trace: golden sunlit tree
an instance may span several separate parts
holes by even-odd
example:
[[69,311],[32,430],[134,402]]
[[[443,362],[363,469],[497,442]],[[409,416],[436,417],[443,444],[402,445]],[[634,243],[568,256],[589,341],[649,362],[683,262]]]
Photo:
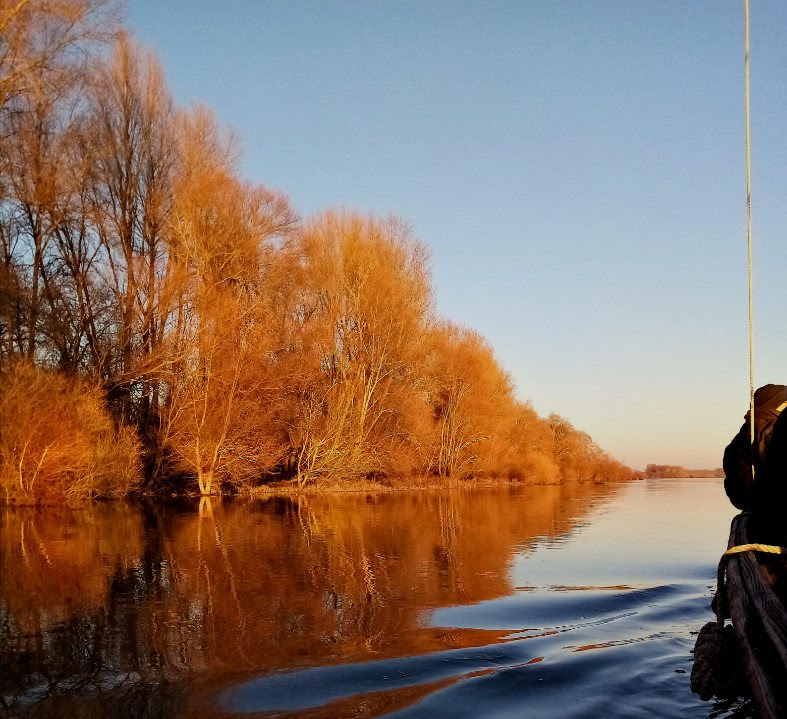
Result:
[[381,470],[387,441],[404,441],[403,394],[416,391],[426,323],[431,313],[431,296],[425,247],[412,238],[408,229],[396,220],[383,221],[355,214],[327,213],[313,220],[299,237],[306,286],[296,311],[302,319],[304,372],[299,381],[290,431],[300,482],[325,474],[351,475],[368,474]]
[[513,475],[520,474],[526,479],[531,479],[537,482],[551,483],[560,480],[559,467],[552,451],[552,435],[548,423],[538,416],[532,407],[521,407],[512,430],[512,444],[515,448],[515,454],[511,463]]
[[62,267],[54,239],[70,219],[70,134],[84,108],[89,70],[103,45],[116,30],[113,5],[99,0],[0,0],[0,359],[18,354],[71,369],[80,347],[63,329],[68,323],[60,283]]
[[514,407],[513,392],[510,378],[499,366],[488,343],[476,332],[445,322],[434,328],[430,334],[429,399],[435,420],[428,462],[430,471],[442,477],[454,477],[491,470],[496,466],[497,455],[503,450],[504,432]]
[[171,233],[172,276],[178,287],[168,339],[167,397],[162,411],[161,444],[173,453],[176,466],[195,476],[201,495],[216,491],[215,481],[243,484],[267,471],[285,451],[272,427],[271,405],[277,402],[282,390],[274,380],[275,356],[282,340],[273,333],[269,297],[280,278],[276,271],[277,253],[296,220],[285,198],[262,188],[245,185],[234,178],[231,142],[221,138],[211,115],[203,109],[183,116],[180,124],[181,170],[176,184]]
[[29,93],[42,76],[72,74],[75,68],[85,72],[84,61],[90,57],[96,46],[110,38],[117,26],[116,3],[105,0],[0,0],[0,100],[0,109],[12,104],[20,97]]

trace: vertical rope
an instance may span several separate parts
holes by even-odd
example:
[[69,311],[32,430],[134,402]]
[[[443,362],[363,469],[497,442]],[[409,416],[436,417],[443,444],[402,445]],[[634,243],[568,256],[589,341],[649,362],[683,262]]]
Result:
[[754,437],[754,377],[753,324],[753,279],[752,246],[751,199],[751,163],[750,140],[750,74],[749,70],[750,56],[750,33],[749,0],[744,0],[745,18],[745,138],[746,172],[747,220],[748,277],[748,322],[749,344],[749,381],[750,403],[750,441],[753,451]]

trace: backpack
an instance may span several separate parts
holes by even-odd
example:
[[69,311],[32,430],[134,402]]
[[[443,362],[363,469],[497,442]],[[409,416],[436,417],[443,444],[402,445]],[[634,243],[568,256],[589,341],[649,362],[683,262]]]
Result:
[[[723,461],[725,490],[732,503],[740,509],[751,510],[763,505],[763,490],[773,484],[773,472],[769,466],[769,453],[775,428],[783,410],[787,407],[787,386],[769,384],[761,387],[754,393],[754,442],[751,444],[750,425],[750,412],[746,412],[744,424],[725,450]],[[752,477],[752,464],[755,468]]]

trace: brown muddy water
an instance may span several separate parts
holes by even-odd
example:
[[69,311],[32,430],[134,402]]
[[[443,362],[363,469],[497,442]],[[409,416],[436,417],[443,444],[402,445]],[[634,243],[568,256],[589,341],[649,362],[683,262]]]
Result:
[[688,688],[695,632],[711,617],[709,606],[718,556],[725,546],[732,511],[719,480],[646,480],[618,485],[575,485],[373,495],[355,494],[258,501],[216,501],[190,505],[98,505],[83,510],[0,508],[0,716],[6,717],[556,717],[749,717],[752,709],[745,703],[701,702]]

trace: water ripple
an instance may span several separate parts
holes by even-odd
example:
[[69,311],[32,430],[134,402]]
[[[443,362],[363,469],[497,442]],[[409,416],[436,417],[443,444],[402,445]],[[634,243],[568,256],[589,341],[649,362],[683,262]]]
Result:
[[[495,644],[457,649],[423,655],[319,667],[256,678],[225,692],[220,699],[224,709],[233,713],[274,712],[297,715],[322,707],[326,710],[313,716],[337,716],[338,703],[355,706],[354,715],[366,715],[360,708],[365,697],[421,687],[384,715],[400,717],[520,717],[525,711],[539,717],[625,716],[630,717],[708,716],[708,706],[687,699],[691,659],[691,627],[701,624],[707,613],[708,592],[704,584],[677,582],[646,587],[559,587],[518,592],[507,598],[434,611],[429,620],[432,626],[512,630]],[[717,707],[720,716],[737,716],[731,708]]]

